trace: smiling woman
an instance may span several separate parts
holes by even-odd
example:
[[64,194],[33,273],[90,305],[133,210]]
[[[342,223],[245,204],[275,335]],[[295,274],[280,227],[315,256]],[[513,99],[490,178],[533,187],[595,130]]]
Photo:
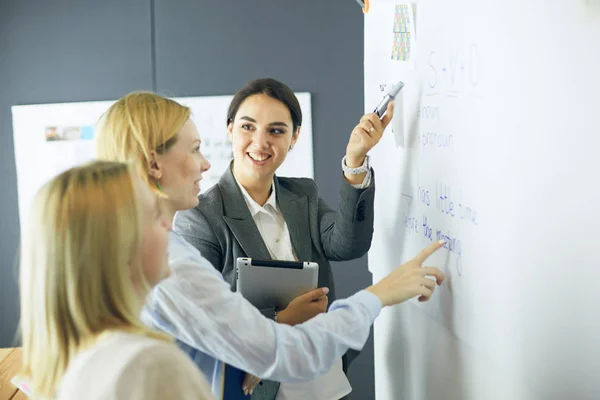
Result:
[[162,204],[168,221],[172,221],[177,210],[195,207],[198,203],[202,174],[210,168],[210,164],[200,151],[201,138],[194,124],[190,118],[191,114],[190,110],[174,101],[149,92],[136,92],[126,95],[109,108],[98,123],[97,158],[124,161],[132,160],[140,177],[162,197],[169,199]]
[[[275,79],[258,79],[248,83],[235,94],[227,113],[227,127],[232,144],[234,160],[219,182],[200,197],[199,205],[194,209],[179,213],[175,221],[175,230],[182,235],[206,257],[235,289],[235,260],[239,257],[262,259],[313,261],[319,263],[319,286],[329,288],[329,296],[315,295],[316,301],[301,301],[297,298],[281,311],[273,308],[261,310],[264,315],[290,325],[301,323],[327,310],[328,302],[336,299],[330,261],[344,261],[364,256],[371,244],[373,224],[374,174],[370,167],[367,153],[380,139],[393,114],[393,103],[381,120],[375,113],[364,115],[351,133],[340,173],[341,201],[336,212],[319,197],[317,186],[311,178],[278,178],[276,172],[301,136],[302,112],[297,98],[289,87]],[[252,398],[258,399],[291,399],[338,400],[352,390],[342,370],[342,359],[328,373],[311,382],[281,384],[270,382],[258,387]],[[249,382],[256,384],[259,380],[250,378]]]
[[276,171],[286,158],[288,152],[296,142],[300,134],[301,113],[299,104],[294,95],[293,100],[282,96],[282,101],[265,94],[256,94],[249,97],[240,104],[233,103],[229,110],[228,129],[232,142],[234,158],[233,168],[235,176],[241,184],[259,204],[264,204],[268,196],[273,177]]

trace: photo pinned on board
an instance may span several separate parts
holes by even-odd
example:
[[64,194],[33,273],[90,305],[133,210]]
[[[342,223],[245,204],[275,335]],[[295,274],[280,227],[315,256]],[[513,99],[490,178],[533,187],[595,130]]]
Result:
[[56,141],[63,141],[86,140],[92,140],[94,135],[94,131],[92,126],[67,126],[63,127],[57,126],[49,126],[45,128],[45,137],[47,142]]

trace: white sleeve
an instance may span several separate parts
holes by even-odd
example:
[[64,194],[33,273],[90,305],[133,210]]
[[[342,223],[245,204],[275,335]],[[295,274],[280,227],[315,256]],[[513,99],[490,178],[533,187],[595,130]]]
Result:
[[190,346],[226,363],[262,378],[283,382],[310,380],[324,374],[349,348],[362,349],[369,335],[370,329],[382,306],[378,298],[369,292],[363,291],[347,299],[334,302],[328,312],[294,327],[277,323],[264,317],[260,312],[238,293],[234,293],[216,270],[191,245],[186,249],[170,246],[170,263],[174,273],[154,289],[146,308],[154,324]]
[[208,383],[204,377],[189,358],[173,344],[165,343],[147,348],[137,354],[127,365],[120,376],[115,389],[115,398],[125,400],[161,400],[165,399],[198,400],[213,400],[214,396]]

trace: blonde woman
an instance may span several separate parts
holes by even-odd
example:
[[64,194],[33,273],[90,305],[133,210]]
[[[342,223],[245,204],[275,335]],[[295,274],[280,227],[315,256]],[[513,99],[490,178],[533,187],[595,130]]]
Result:
[[[222,394],[222,374],[224,362],[258,377],[283,382],[311,380],[329,371],[334,363],[350,348],[362,349],[369,335],[369,329],[382,307],[397,304],[415,296],[428,301],[436,284],[441,284],[445,275],[436,267],[421,267],[427,257],[441,247],[442,243],[434,243],[412,260],[402,265],[381,281],[347,299],[335,301],[326,313],[322,313],[306,322],[292,326],[278,323],[264,316],[238,293],[233,293],[221,274],[190,244],[172,230],[169,234],[169,264],[173,273],[154,288],[142,313],[143,320],[153,327],[161,329],[176,337],[178,343],[212,382],[213,393],[220,398]],[[174,101],[151,93],[142,92],[129,94],[115,102],[101,119],[97,133],[97,156],[102,159],[133,162],[141,178],[151,187],[163,193],[167,220],[172,221],[176,212],[197,207],[202,175],[211,166],[200,151],[201,139],[190,117],[190,110]],[[304,308],[308,302],[325,303],[327,288],[313,291],[292,301],[288,308]],[[239,389],[250,393],[256,382],[246,381]]]
[[34,398],[79,399],[213,399],[208,384],[187,357],[162,333],[155,332],[140,322],[139,314],[148,290],[168,275],[167,254],[168,233],[172,223],[161,213],[156,197],[126,164],[102,161],[72,168],[54,178],[41,189],[34,200],[28,230],[24,236],[21,254],[20,283],[23,345],[23,376],[34,390]]

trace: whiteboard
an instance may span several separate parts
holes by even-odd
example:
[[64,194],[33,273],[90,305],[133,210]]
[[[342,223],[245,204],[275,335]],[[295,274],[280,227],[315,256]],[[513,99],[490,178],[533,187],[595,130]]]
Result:
[[[59,173],[71,167],[95,159],[95,133],[96,123],[103,114],[115,101],[92,102],[65,103],[12,106],[14,147],[17,177],[18,201],[21,232],[24,229],[31,204],[36,193],[46,182]],[[191,108],[192,119],[196,125],[203,142],[201,150],[211,163],[211,169],[204,174],[201,188],[203,192],[215,184],[232,159],[231,144],[227,139],[226,120],[226,112],[233,95],[220,96],[184,97],[173,99]],[[279,176],[314,178],[311,98],[309,92],[296,93],[303,113],[301,136],[294,147],[278,170]]]
[[405,83],[392,124],[372,153],[377,179],[374,240],[368,258],[375,282],[437,238],[449,240],[448,246],[431,257],[428,264],[440,266],[448,278],[429,303],[422,304],[415,301],[384,311],[375,324],[375,379],[377,400],[424,399],[600,399],[600,290],[593,288],[600,279],[600,259],[596,248],[600,223],[600,180],[597,175],[600,146],[600,9],[594,2],[582,0],[456,0],[419,0],[401,8],[402,1],[376,0],[365,17],[365,109],[371,112],[391,84],[401,80]]

